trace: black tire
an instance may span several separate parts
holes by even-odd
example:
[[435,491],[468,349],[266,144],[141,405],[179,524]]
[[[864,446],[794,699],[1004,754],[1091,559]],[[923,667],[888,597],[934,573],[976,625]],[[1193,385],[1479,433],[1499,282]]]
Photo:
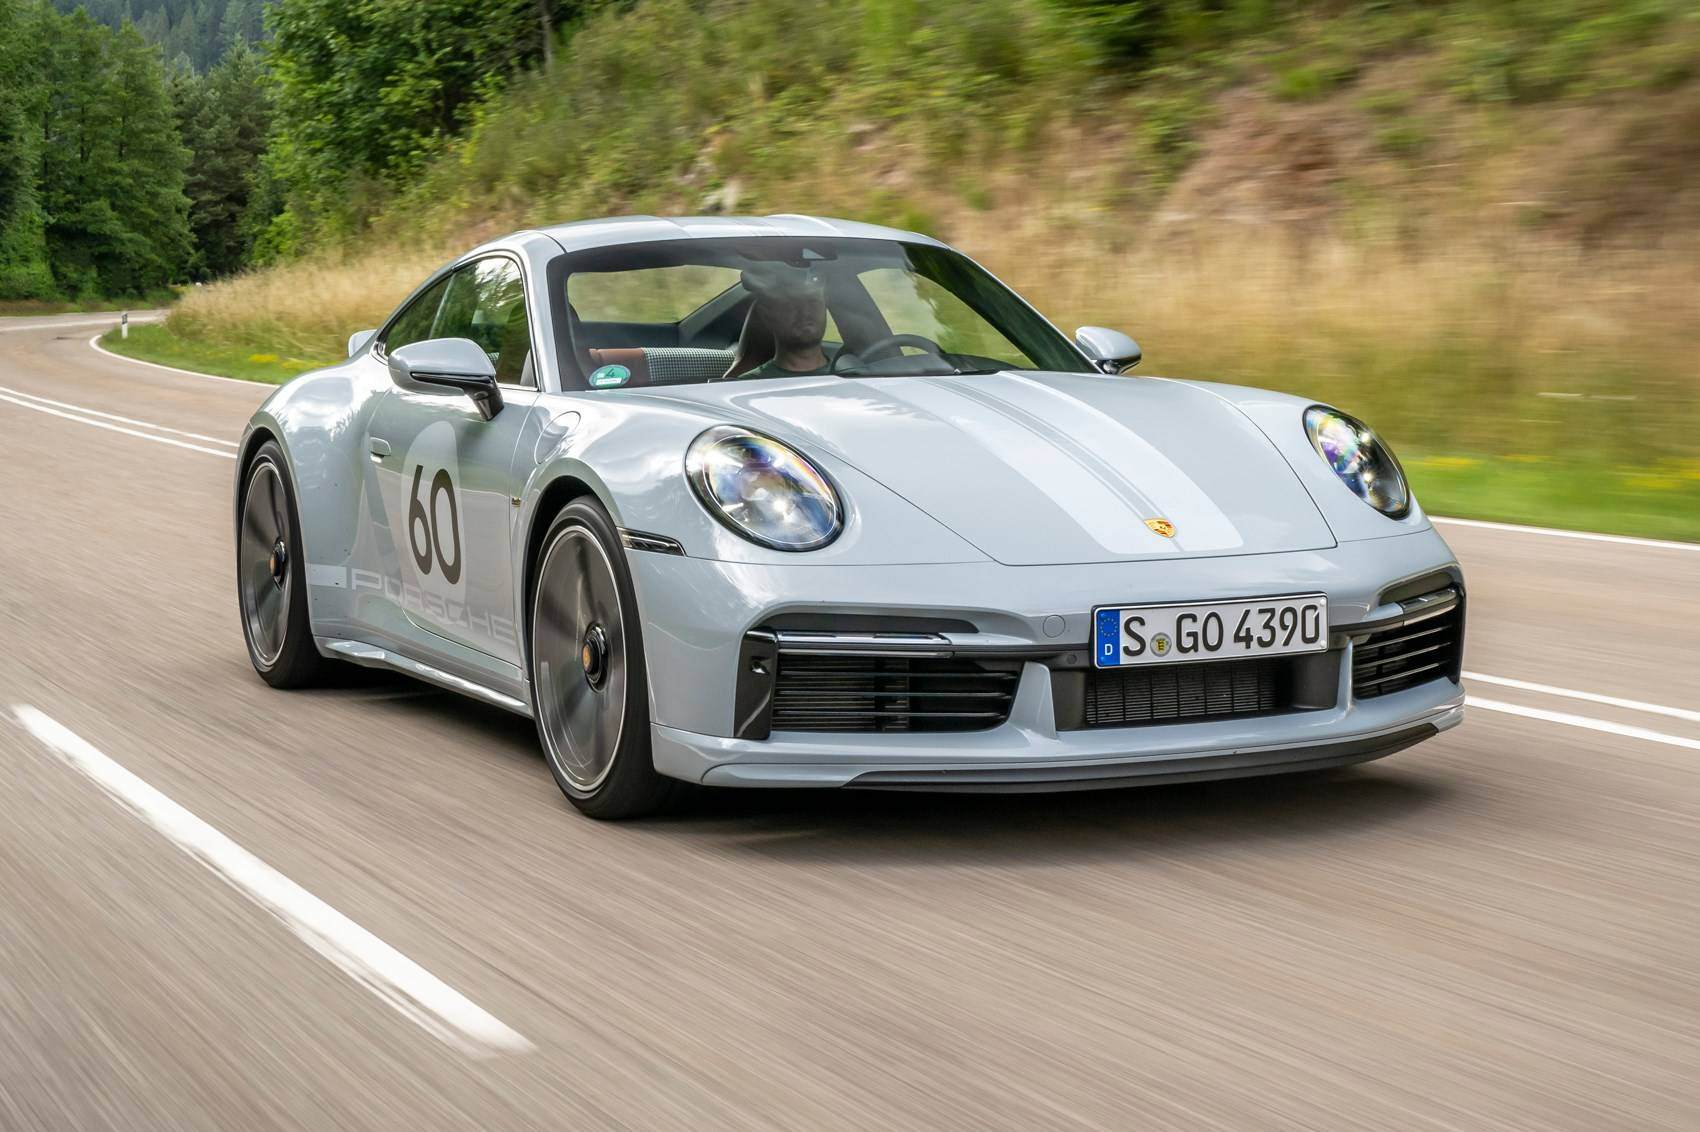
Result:
[[617,529],[601,506],[590,498],[572,501],[554,517],[538,547],[528,608],[527,659],[535,720],[548,765],[562,792],[580,812],[596,819],[615,820],[652,814],[665,807],[675,794],[673,782],[655,771],[651,747],[647,676],[635,592]]
[[265,442],[244,469],[237,511],[237,582],[240,620],[250,659],[257,673],[271,686],[284,689],[306,687],[322,681],[330,664],[313,643],[308,614],[305,565],[296,500],[282,451],[274,441]]

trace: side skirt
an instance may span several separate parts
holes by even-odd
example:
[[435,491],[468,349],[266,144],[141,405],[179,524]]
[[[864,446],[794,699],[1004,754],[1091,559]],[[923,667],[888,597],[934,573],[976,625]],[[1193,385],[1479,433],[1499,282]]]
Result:
[[324,654],[364,666],[394,670],[501,708],[527,718],[533,718],[531,706],[523,701],[486,686],[412,659],[394,651],[358,641],[320,637],[315,642]]

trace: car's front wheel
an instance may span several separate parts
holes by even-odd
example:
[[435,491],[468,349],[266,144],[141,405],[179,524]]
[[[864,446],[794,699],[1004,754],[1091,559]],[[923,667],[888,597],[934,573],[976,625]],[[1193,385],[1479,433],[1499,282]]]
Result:
[[529,663],[535,717],[549,766],[561,790],[582,813],[601,819],[629,818],[656,811],[671,795],[671,783],[653,769],[646,673],[634,589],[615,525],[595,501],[580,499],[569,504],[554,518],[540,546],[531,605]]
[[300,522],[282,451],[276,443],[269,441],[261,446],[244,472],[237,536],[237,581],[243,631],[251,661],[262,679],[276,688],[304,687],[320,680],[329,664],[313,643],[308,615],[304,556],[301,549]]

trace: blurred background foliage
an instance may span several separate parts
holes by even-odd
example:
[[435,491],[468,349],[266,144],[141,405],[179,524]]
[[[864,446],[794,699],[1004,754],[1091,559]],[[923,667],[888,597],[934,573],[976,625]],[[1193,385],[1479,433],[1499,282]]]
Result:
[[[1700,20],[1698,0],[361,0],[275,0],[248,98],[208,97],[260,131],[191,129],[193,98],[174,93],[186,157],[191,239],[173,278],[236,276],[188,295],[165,330],[178,354],[333,359],[350,328],[375,323],[423,272],[471,243],[525,225],[628,212],[818,212],[918,228],[963,246],[1067,327],[1093,321],[1126,328],[1143,342],[1150,372],[1278,387],[1332,401],[1377,423],[1404,455],[1429,505],[1511,518],[1700,536]],[[0,218],[0,281],[18,230]],[[0,99],[0,149],[16,143]],[[211,79],[179,64],[180,88]]]

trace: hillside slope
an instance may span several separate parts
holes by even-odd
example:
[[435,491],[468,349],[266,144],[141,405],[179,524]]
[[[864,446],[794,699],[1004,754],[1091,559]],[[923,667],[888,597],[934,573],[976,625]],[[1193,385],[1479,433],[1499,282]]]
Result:
[[[1100,0],[647,0],[603,9],[577,26],[549,69],[521,77],[483,106],[472,129],[410,183],[395,185],[368,216],[363,237],[189,296],[170,321],[177,338],[300,358],[333,357],[349,329],[375,322],[423,272],[469,242],[521,225],[624,212],[809,211],[881,221],[932,232],[974,253],[1066,327],[1091,321],[1125,327],[1143,342],[1151,371],[1280,387],[1335,402],[1376,422],[1406,454],[1430,502],[1497,516],[1673,534],[1700,533],[1696,338],[1700,338],[1700,5],[1672,0],[1540,0],[1528,3],[1131,5]],[[1113,23],[1135,9],[1168,13],[1152,26]]]

